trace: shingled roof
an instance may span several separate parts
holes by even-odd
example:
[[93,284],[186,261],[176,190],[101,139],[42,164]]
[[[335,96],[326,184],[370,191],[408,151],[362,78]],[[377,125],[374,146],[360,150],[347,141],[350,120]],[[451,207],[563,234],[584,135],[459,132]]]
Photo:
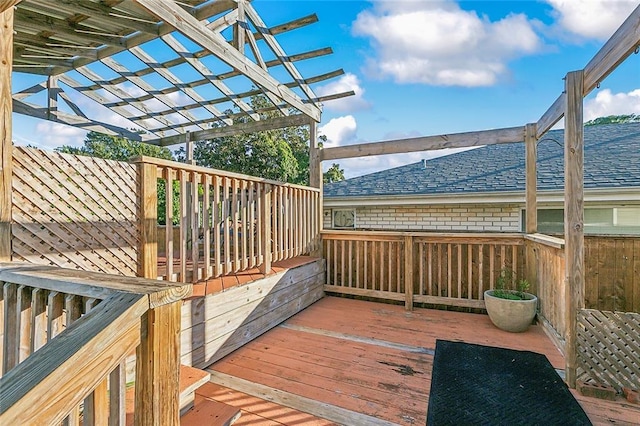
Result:
[[[525,190],[525,151],[524,142],[515,144],[492,145],[382,171],[325,185],[324,198],[370,196],[494,193]],[[640,187],[640,123],[586,126],[584,131],[585,149],[584,184],[586,189]],[[564,181],[563,170],[563,129],[549,132],[538,141],[538,190],[562,190]]]

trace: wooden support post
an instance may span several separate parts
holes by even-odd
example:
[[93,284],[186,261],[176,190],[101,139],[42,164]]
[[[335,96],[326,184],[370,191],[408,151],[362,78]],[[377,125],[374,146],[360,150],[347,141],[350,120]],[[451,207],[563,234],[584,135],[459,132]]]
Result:
[[12,105],[11,80],[13,57],[13,22],[14,10],[11,4],[16,2],[9,2],[10,6],[0,14],[0,145],[0,169],[0,261],[11,261],[12,250],[11,245],[11,221],[12,199]]
[[577,351],[577,312],[584,307],[584,228],[583,221],[584,217],[583,170],[584,159],[583,120],[583,71],[575,71],[567,74],[565,83],[566,97],[564,145],[565,168],[564,226],[565,232],[565,274],[568,326],[566,340],[566,379],[569,386],[574,389],[576,385]]
[[140,246],[138,252],[138,276],[152,279],[156,279],[158,275],[157,266],[157,166],[152,164],[147,164],[141,162],[137,163],[138,177],[138,201],[139,209],[138,214],[140,242]]
[[259,269],[262,274],[267,275],[271,272],[272,254],[272,223],[271,219],[272,215],[271,208],[271,200],[272,196],[271,185],[267,184],[264,184],[261,196],[260,209],[260,213],[262,226],[260,240],[262,245],[261,250],[263,254],[263,262],[260,264]]
[[3,337],[4,340],[2,349],[3,354],[2,376],[10,370],[14,368],[18,363],[19,356],[19,326],[17,321],[18,315],[18,285],[11,283],[4,283],[3,288],[4,312],[4,318],[3,322],[4,326]]
[[405,310],[413,310],[413,294],[414,296],[413,281],[414,274],[413,267],[413,236],[405,236],[404,239],[405,254],[404,259],[404,276],[405,298]]
[[246,42],[246,33],[245,28],[246,24],[246,20],[244,0],[238,0],[236,6],[238,14],[237,21],[233,26],[233,39],[234,47],[243,55]]
[[[526,206],[525,213],[526,217],[525,228],[526,233],[537,233],[537,136],[536,138],[537,126],[536,122],[525,125],[525,153],[526,173]],[[525,244],[525,277],[531,284],[530,291],[536,295],[538,286],[537,279],[536,254],[530,241]]]
[[182,301],[178,301],[173,303],[150,309],[141,317],[141,342],[136,351],[136,373],[134,425],[139,426],[179,426],[179,399],[180,333],[180,317]]
[[317,216],[312,219],[316,222],[317,235],[313,239],[311,255],[319,258],[322,254],[322,247],[321,232],[323,228],[323,177],[320,151],[320,147],[318,142],[317,125],[315,121],[311,120],[309,124],[310,128],[310,148],[309,165],[310,173],[309,186],[320,189],[317,205],[315,211]]
[[49,76],[47,79],[47,93],[48,97],[47,108],[47,119],[52,121],[56,118],[56,114],[58,110],[58,95],[59,89],[57,76]]

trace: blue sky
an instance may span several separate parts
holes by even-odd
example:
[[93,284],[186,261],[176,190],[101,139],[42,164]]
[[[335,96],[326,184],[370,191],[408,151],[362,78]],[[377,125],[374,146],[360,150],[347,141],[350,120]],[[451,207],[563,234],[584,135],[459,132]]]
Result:
[[[334,146],[418,136],[516,126],[537,121],[563,89],[563,77],[569,71],[583,68],[614,31],[640,2],[617,0],[461,1],[444,0],[313,1],[254,0],[253,5],[268,25],[272,26],[313,13],[318,15],[319,23],[278,36],[287,53],[297,53],[328,46],[334,49],[333,55],[296,64],[304,76],[343,68],[347,74],[326,84],[312,87],[317,94],[355,89],[356,97],[326,102],[319,130],[329,138],[327,146]],[[640,113],[640,55],[632,55],[585,100],[585,120],[610,114]],[[32,144],[50,148],[64,144],[80,145],[85,134],[75,128],[14,116],[14,140],[19,144]],[[409,163],[445,153],[436,152],[339,160],[348,177]],[[27,86],[26,79],[17,73],[14,77],[14,88]]]

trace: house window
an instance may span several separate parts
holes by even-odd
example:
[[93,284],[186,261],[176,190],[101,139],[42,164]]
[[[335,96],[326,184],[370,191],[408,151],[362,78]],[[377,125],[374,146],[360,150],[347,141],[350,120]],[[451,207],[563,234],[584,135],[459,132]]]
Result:
[[[625,207],[587,207],[584,211],[584,230],[585,234],[640,235],[640,206]],[[538,209],[538,232],[550,234],[564,234],[564,209]],[[523,229],[526,222],[526,213],[523,209],[522,218]]]
[[342,229],[351,229],[355,228],[355,217],[356,217],[354,209],[342,209],[338,210],[332,210],[332,227]]

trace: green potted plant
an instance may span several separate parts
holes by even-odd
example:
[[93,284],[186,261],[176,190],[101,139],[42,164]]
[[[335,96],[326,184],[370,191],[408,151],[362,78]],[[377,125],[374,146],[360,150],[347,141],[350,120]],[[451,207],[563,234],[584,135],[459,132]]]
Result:
[[[495,326],[503,330],[511,332],[521,332],[526,331],[536,315],[537,307],[537,296],[527,292],[530,283],[525,279],[515,280],[513,271],[507,268],[503,268],[496,280],[495,289],[484,291],[485,306],[489,317]],[[511,289],[514,282],[516,289]]]

